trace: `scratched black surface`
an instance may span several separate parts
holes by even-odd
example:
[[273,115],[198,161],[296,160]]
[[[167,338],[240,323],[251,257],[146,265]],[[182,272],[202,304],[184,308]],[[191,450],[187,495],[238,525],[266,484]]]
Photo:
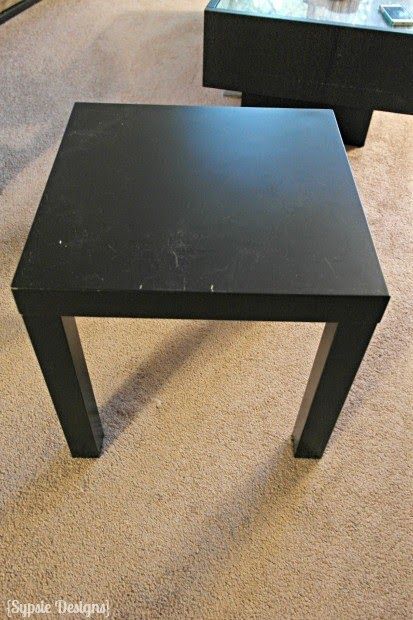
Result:
[[332,111],[317,110],[213,108],[103,104],[76,104],[70,119],[13,282],[14,289],[78,291],[203,291],[234,293],[338,295],[384,295],[388,294]]

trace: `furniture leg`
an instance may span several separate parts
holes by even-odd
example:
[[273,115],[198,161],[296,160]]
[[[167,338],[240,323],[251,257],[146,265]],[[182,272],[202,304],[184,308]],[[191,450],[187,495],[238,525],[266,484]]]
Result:
[[24,315],[23,318],[36,354],[57,413],[72,456],[77,457],[96,457],[100,454],[103,438],[103,432],[93,392],[74,317]]
[[337,106],[333,108],[344,144],[360,147],[364,146],[373,112],[371,109],[359,109],[340,106]]
[[293,432],[294,455],[298,457],[313,458],[320,458],[324,451],[363,357],[377,324],[368,321],[361,323],[327,323],[323,333]]

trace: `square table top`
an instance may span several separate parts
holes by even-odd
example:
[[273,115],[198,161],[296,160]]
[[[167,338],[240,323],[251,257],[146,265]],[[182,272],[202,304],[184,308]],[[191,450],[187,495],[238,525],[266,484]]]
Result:
[[387,290],[333,113],[328,110],[306,110],[226,107],[194,107],[81,103],[74,107],[11,287],[18,291],[126,291],[138,294],[145,291],[230,293],[272,295],[387,296]]
[[[358,28],[365,28],[402,34],[413,34],[413,27],[393,27],[386,22],[379,11],[380,4],[392,4],[384,0],[211,0],[207,8],[209,8],[250,15],[273,18],[315,22],[333,25],[339,25]],[[401,4],[413,14],[413,0],[402,0]]]

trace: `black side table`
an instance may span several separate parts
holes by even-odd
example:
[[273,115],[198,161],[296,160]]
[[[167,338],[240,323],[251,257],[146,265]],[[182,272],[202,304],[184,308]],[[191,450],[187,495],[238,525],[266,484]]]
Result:
[[321,457],[376,325],[380,321],[389,297],[333,113],[325,110],[290,110],[91,104],[75,105],[11,287],[25,322],[73,457],[97,457],[101,450],[103,433],[75,322],[75,315],[87,316],[327,322],[294,429],[294,455],[301,457]]

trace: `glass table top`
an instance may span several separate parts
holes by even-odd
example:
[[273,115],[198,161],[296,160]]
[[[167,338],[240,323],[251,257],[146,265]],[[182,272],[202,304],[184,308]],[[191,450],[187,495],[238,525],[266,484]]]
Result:
[[[413,27],[392,27],[387,24],[379,11],[379,4],[396,4],[397,0],[348,0],[219,0],[215,8],[228,11],[270,17],[316,21],[329,23],[394,31],[413,34]],[[403,0],[399,2],[413,14],[413,0]]]

